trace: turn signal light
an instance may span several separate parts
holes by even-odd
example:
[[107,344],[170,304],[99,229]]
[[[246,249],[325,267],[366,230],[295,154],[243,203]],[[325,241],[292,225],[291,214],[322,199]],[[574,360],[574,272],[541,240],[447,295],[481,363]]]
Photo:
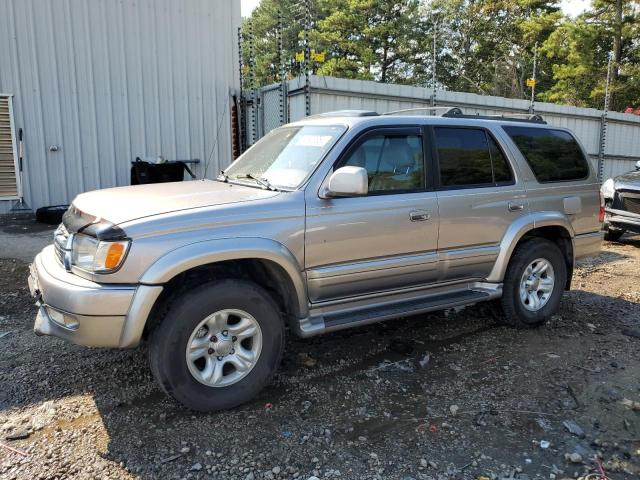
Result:
[[114,243],[109,245],[104,265],[106,269],[110,270],[114,269],[118,267],[123,256],[125,252],[125,246],[121,243]]

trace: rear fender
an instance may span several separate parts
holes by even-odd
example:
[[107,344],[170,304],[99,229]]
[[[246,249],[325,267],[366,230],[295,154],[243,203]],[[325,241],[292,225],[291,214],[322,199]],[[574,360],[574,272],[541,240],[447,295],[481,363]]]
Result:
[[[511,257],[518,243],[524,235],[537,228],[552,226],[556,226],[563,227],[568,233],[571,239],[572,245],[574,245],[575,233],[569,220],[564,214],[556,212],[535,212],[520,217],[510,225],[502,239],[500,245],[500,252],[492,270],[487,278],[487,282],[502,282]],[[576,259],[572,259],[572,265]],[[575,251],[575,247],[571,250]]]

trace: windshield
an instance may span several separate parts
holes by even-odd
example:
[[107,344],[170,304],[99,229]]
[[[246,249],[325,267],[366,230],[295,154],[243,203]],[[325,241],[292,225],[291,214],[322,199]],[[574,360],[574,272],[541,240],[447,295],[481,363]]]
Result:
[[231,180],[240,179],[247,179],[263,186],[270,186],[288,189],[295,189],[303,183],[344,132],[347,128],[343,126],[300,126],[279,128],[271,132],[260,140],[233,163],[223,174]]

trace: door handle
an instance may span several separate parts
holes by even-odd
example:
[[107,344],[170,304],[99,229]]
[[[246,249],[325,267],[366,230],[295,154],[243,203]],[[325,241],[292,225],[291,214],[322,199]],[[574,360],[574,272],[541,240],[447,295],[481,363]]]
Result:
[[430,215],[428,212],[424,211],[411,211],[409,215],[410,221],[415,222],[426,221],[430,219]]
[[513,212],[520,211],[524,210],[524,204],[521,203],[509,202],[508,207],[509,211]]

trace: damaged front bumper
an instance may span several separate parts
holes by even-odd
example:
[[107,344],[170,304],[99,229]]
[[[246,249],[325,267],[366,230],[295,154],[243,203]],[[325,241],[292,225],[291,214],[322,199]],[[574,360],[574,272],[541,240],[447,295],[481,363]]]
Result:
[[605,215],[604,228],[612,227],[636,233],[640,233],[640,215],[623,210],[621,210],[610,208],[605,208]]

